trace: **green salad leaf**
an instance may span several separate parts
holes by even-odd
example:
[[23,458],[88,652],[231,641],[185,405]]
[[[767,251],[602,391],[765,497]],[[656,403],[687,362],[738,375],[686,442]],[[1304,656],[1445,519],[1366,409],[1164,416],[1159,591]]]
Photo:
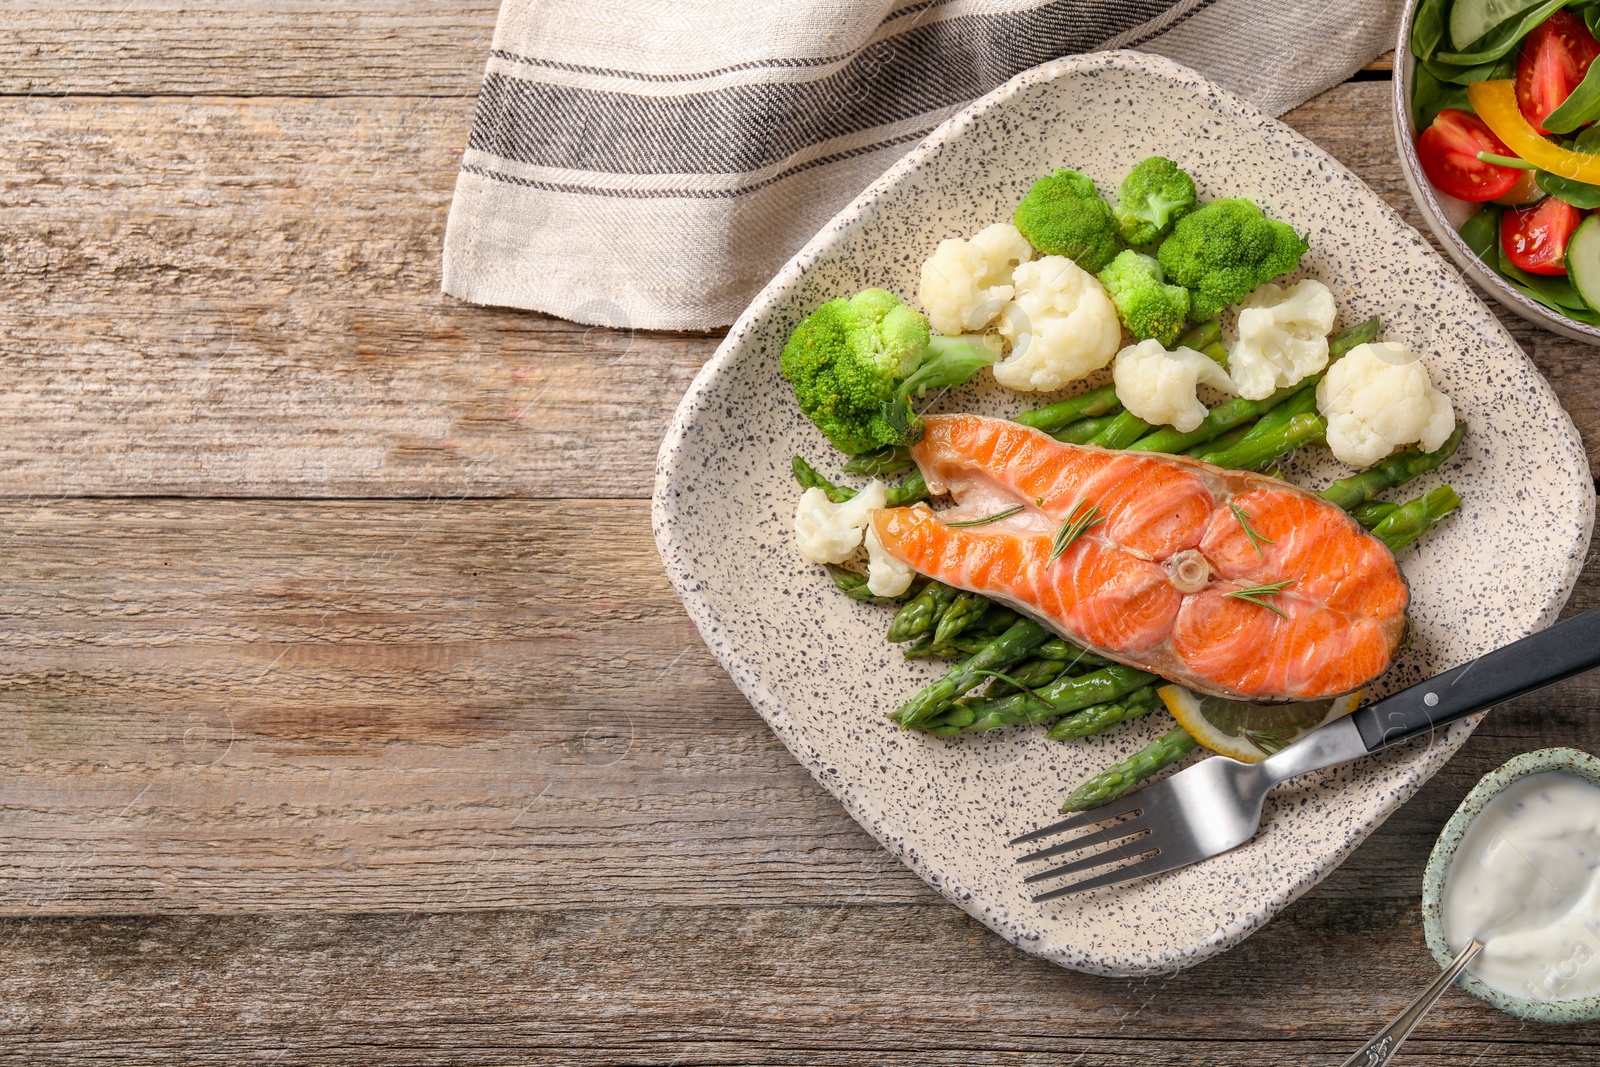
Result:
[[[1549,6],[1547,0],[1459,0],[1450,11],[1448,18],[1451,42],[1458,51],[1466,51],[1491,31],[1530,12]],[[1542,15],[1537,21],[1544,21]]]
[[1446,15],[1449,0],[1420,0],[1413,20],[1410,46],[1413,54],[1420,59],[1430,59],[1444,39]]
[[1497,255],[1499,226],[1501,210],[1491,205],[1481,209],[1464,222],[1457,232],[1475,255],[1494,266]]
[[1534,301],[1572,319],[1592,325],[1600,325],[1600,314],[1586,306],[1567,277],[1534,275],[1519,269],[1505,259],[1499,237],[1500,223],[1503,211],[1489,204],[1472,216],[1457,230],[1464,242],[1488,267],[1514,289]]
[[1491,62],[1466,66],[1457,65],[1441,61],[1437,56],[1421,63],[1418,69],[1426,69],[1441,81],[1464,86],[1480,81],[1510,78],[1514,76],[1517,56],[1513,53]]
[[1591,64],[1583,79],[1566,100],[1547,116],[1541,125],[1551,133],[1567,134],[1600,117],[1600,64]]
[[1412,102],[1417,129],[1421,131],[1431,125],[1441,110],[1448,108],[1470,110],[1465,87],[1438,79],[1423,65],[1419,64],[1416,70]]
[[1535,182],[1546,193],[1583,210],[1600,209],[1600,186],[1581,182],[1540,170],[1535,174]]
[[[1433,59],[1464,67],[1491,62],[1500,59],[1513,50],[1527,34],[1557,11],[1567,6],[1569,0],[1543,0],[1534,6],[1525,2],[1497,3],[1493,0],[1464,0],[1454,5],[1451,14],[1451,38],[1460,52],[1437,52]],[[1464,46],[1457,34],[1457,16],[1462,13],[1487,8],[1508,8],[1515,8],[1506,19]],[[1479,21],[1473,20],[1468,23],[1475,27]]]

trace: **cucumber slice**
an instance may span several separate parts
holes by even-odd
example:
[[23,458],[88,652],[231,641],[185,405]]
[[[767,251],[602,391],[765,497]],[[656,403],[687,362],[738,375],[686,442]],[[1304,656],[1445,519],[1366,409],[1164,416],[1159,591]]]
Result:
[[1566,255],[1569,279],[1591,309],[1600,309],[1600,216],[1592,215],[1580,224],[1569,241]]

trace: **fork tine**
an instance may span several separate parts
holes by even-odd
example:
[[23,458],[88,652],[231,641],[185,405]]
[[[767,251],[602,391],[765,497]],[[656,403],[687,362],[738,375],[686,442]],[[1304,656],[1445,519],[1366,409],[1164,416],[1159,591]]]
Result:
[[1146,832],[1150,829],[1147,813],[1142,813],[1133,818],[1074,837],[1066,841],[1027,854],[1016,859],[1018,864],[1045,859],[1055,856],[1117,841]]
[[[1178,844],[1172,847],[1168,843],[1158,847],[1149,847],[1130,864],[1091,878],[1063,886],[1031,899],[1036,902],[1087,891],[1138,879],[1151,877],[1189,865],[1208,856],[1197,852],[1191,845]],[[1148,844],[1155,846],[1153,838]]]
[[1121,804],[1110,804],[1081,813],[1014,838],[1008,843],[1012,846],[1024,844],[1061,833],[1074,828],[1107,821],[1140,809],[1145,806],[1137,791]]
[[1148,832],[1142,828],[1137,833],[1116,841],[1112,847],[1078,859],[1063,865],[1029,875],[1023,879],[1025,885],[1048,879],[1060,877],[1099,867],[1133,857],[1154,853],[1157,849],[1156,843],[1149,840]]
[[1159,858],[1159,851],[1151,849],[1133,858],[1133,862],[1115,868],[1102,874],[1074,883],[1069,884],[1032,897],[1032,902],[1038,903],[1065,896],[1148,877],[1182,865],[1182,862],[1153,866],[1148,862]]

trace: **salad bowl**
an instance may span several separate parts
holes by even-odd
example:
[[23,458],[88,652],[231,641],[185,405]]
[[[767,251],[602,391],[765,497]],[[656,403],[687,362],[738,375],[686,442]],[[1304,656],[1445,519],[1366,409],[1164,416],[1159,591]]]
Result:
[[[1104,975],[1146,975],[1181,970],[1237,943],[1329,872],[1447,759],[1471,731],[1469,719],[1430,739],[1306,778],[1268,799],[1262,832],[1232,853],[1150,880],[1036,905],[1007,840],[1049,822],[1065,790],[1169,728],[1160,713],[1084,742],[1058,743],[1024,727],[945,739],[901,731],[884,716],[943,670],[924,661],[907,662],[884,638],[889,609],[849,600],[795,550],[793,455],[836,469],[840,458],[799,410],[779,371],[779,353],[793,325],[824,300],[874,285],[912,296],[920,265],[940,240],[1004,220],[1035,178],[1057,167],[1076,167],[1107,188],[1138,159],[1162,153],[1195,177],[1203,198],[1245,195],[1310,238],[1301,272],[1331,287],[1345,325],[1381,314],[1385,337],[1420,351],[1470,429],[1457,455],[1415,488],[1452,484],[1466,502],[1457,515],[1401,558],[1412,591],[1413,640],[1373,694],[1412,683],[1549,624],[1574,585],[1592,524],[1594,495],[1581,442],[1550,388],[1486,307],[1417,232],[1348,171],[1306,140],[1178,64],[1135,52],[1068,57],[1025,73],[944,123],[836,217],[764,288],[690,387],[660,449],[653,506],[654,533],[668,574],[709,647],[781,740],[867,831],[941,894],[1012,943],[1064,966]],[[939,399],[938,409],[1008,417],[1060,394],[1012,394],[985,376]],[[1347,472],[1319,448],[1297,455],[1284,474],[1302,485],[1322,485]]]
[[1441,246],[1459,268],[1502,305],[1533,324],[1578,341],[1600,342],[1600,326],[1592,326],[1558,313],[1518,291],[1474,253],[1457,230],[1479,206],[1450,197],[1434,188],[1424,173],[1417,151],[1418,132],[1412,106],[1418,62],[1410,47],[1418,0],[1405,0],[1395,50],[1392,109],[1393,129],[1403,177],[1423,218]]

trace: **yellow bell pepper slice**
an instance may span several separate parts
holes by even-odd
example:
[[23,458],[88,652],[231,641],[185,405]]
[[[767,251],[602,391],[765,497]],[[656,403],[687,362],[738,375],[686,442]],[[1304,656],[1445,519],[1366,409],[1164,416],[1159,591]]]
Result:
[[1495,135],[1509,147],[1514,154],[1548,172],[1567,178],[1600,186],[1600,155],[1573,152],[1543,137],[1526,121],[1517,104],[1514,83],[1510,80],[1490,80],[1470,84],[1467,88],[1468,99],[1477,114]]

